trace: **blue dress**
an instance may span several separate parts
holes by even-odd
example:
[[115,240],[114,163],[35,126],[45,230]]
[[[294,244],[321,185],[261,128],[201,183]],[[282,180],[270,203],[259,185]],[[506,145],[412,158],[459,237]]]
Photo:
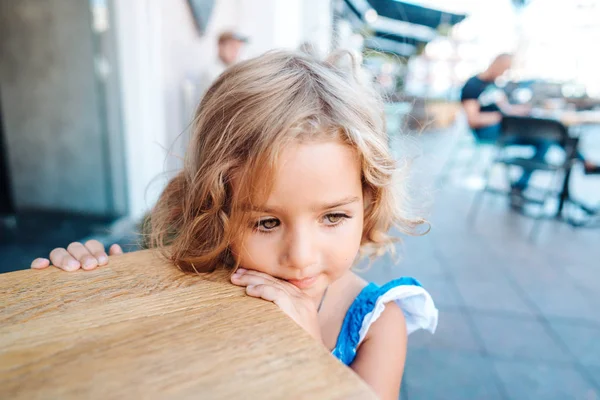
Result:
[[424,329],[433,333],[437,325],[438,312],[429,293],[423,289],[421,285],[415,278],[403,277],[392,281],[382,286],[371,283],[363,288],[351,305],[346,314],[334,349],[332,354],[346,365],[350,365],[353,361],[359,346],[366,336],[369,328],[379,317],[384,310],[387,302],[394,301],[402,309],[407,325],[407,333],[409,334],[419,329]]

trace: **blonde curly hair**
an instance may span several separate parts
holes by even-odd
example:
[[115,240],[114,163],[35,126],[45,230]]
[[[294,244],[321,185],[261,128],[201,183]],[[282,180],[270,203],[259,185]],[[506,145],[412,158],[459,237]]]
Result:
[[[258,57],[237,64],[225,71],[210,87],[198,107],[194,119],[190,145],[187,151],[183,170],[168,184],[152,212],[149,225],[149,246],[165,249],[170,259],[184,271],[209,272],[220,266],[234,262],[235,256],[231,254],[230,245],[247,225],[247,204],[265,200],[269,193],[277,158],[285,146],[294,141],[337,140],[355,149],[361,162],[365,208],[361,252],[374,257],[392,248],[395,239],[387,233],[393,225],[402,232],[412,233],[424,220],[408,218],[403,210],[402,188],[393,181],[397,168],[389,149],[382,101],[374,91],[358,79],[353,56],[348,53],[339,53],[322,62],[309,55],[287,51],[272,51]],[[233,180],[238,184],[234,191]]]

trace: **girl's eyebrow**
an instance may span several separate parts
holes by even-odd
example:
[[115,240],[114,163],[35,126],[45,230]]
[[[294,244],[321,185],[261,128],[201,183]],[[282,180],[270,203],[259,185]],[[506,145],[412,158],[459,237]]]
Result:
[[[360,196],[348,196],[341,199],[330,203],[326,203],[312,207],[310,208],[314,211],[318,211],[331,209],[347,205],[356,202],[360,201]],[[280,211],[280,207],[273,207],[266,206],[262,207],[244,207],[248,211],[268,213],[276,213]]]
[[313,209],[316,211],[330,209],[331,209],[347,205],[352,203],[357,202],[360,200],[360,196],[349,196],[334,202],[322,204],[322,205]]

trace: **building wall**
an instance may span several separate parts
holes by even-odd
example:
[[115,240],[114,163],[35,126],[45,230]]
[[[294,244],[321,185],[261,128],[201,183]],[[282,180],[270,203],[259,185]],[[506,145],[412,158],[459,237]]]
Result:
[[112,213],[106,170],[105,134],[99,116],[99,101],[94,72],[94,58],[88,2],[68,0],[20,0],[0,2],[0,102],[3,113],[6,151],[16,209],[46,209],[83,212],[99,214]]

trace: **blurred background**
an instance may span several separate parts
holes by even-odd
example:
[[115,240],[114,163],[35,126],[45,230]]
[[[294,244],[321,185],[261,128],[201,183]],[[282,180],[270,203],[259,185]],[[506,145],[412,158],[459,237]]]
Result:
[[[94,238],[106,244],[119,243],[129,250],[137,249],[139,219],[152,207],[167,180],[181,167],[191,116],[204,90],[227,66],[274,48],[296,49],[321,57],[338,48],[353,49],[363,66],[361,74],[384,95],[390,145],[399,160],[410,163],[409,185],[419,212],[425,213],[433,228],[427,236],[406,238],[398,247],[400,260],[380,259],[363,272],[367,279],[382,282],[403,275],[414,275],[428,288],[441,311],[437,335],[411,335],[402,399],[596,399],[600,397],[600,174],[600,59],[596,48],[600,40],[600,0],[109,0],[1,0],[0,9],[0,273],[28,268],[33,258],[47,256],[51,248]],[[506,146],[494,140],[505,131],[527,138],[520,146]],[[491,104],[496,120],[488,125],[477,119]],[[532,172],[526,186],[518,188],[515,183],[523,170]],[[510,63],[500,67],[492,62],[502,53],[510,54]],[[489,126],[499,127],[493,141],[482,133]],[[552,146],[540,150],[540,137]]]

